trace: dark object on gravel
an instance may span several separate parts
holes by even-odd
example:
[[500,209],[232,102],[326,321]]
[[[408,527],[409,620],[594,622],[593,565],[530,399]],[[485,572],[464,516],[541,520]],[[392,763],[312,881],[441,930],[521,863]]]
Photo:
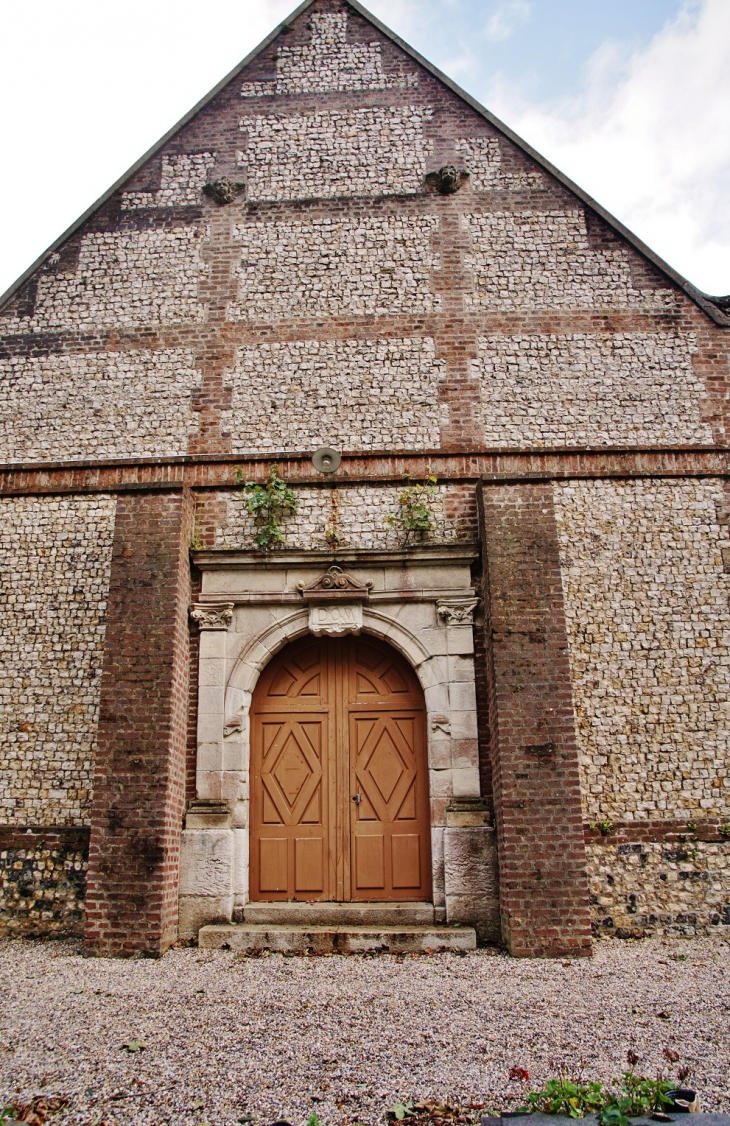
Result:
[[672,1113],[682,1113],[687,1114],[692,1112],[693,1106],[697,1099],[697,1094],[694,1090],[688,1089],[672,1089],[665,1092],[665,1097],[671,1101],[671,1107],[669,1108]]

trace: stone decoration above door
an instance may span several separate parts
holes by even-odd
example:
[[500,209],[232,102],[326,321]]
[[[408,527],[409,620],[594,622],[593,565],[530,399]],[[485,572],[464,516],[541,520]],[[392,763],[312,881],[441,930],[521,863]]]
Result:
[[310,604],[309,609],[309,630],[316,636],[325,635],[334,637],[349,634],[359,635],[363,627],[363,608],[361,603],[338,602],[334,604]]
[[239,917],[249,899],[251,701],[259,678],[277,653],[290,642],[310,634],[336,639],[348,634],[380,638],[399,652],[414,672],[423,690],[431,847],[430,887],[437,920],[476,925],[482,938],[499,936],[494,830],[484,822],[484,812],[453,815],[454,802],[481,803],[478,757],[472,614],[477,602],[469,568],[479,553],[474,545],[439,545],[390,551],[338,550],[335,564],[331,552],[276,551],[262,560],[261,553],[218,550],[194,552],[193,559],[202,574],[202,588],[196,607],[200,624],[198,734],[196,798],[226,802],[231,813],[231,829],[186,828],[182,834],[180,937],[194,937],[203,923]]
[[314,582],[307,585],[302,581],[296,585],[304,600],[308,602],[353,601],[367,601],[374,584],[372,580],[362,582],[336,565],[331,565],[324,574],[319,576]]

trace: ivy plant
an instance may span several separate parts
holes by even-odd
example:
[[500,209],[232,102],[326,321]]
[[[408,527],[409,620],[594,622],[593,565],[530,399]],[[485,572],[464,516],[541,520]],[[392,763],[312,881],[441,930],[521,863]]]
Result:
[[408,474],[404,474],[404,486],[398,497],[398,510],[385,517],[386,525],[400,533],[404,548],[416,537],[423,539],[434,530],[435,524],[433,505],[436,493],[435,487],[438,480],[429,469],[423,482],[414,483]]
[[[284,542],[284,536],[281,525],[287,517],[296,513],[298,505],[296,494],[279,474],[277,465],[273,465],[267,481],[263,484],[251,481],[245,481],[244,488],[248,510],[253,516],[258,526],[255,542],[262,551],[268,551],[273,547]],[[237,469],[236,480],[240,484],[242,480],[242,471]]]

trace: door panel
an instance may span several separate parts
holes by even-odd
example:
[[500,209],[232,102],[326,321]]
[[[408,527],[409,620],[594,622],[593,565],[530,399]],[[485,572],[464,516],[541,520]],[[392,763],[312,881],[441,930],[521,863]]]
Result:
[[252,708],[251,807],[251,895],[253,899],[329,898],[331,891],[327,864],[331,849],[331,793],[332,716],[328,688],[328,656],[317,639],[308,638],[287,648],[269,664],[259,680]]
[[426,899],[430,898],[430,836],[423,695],[413,672],[391,647],[373,638],[306,638],[287,647],[264,671],[255,692],[252,710],[251,816],[251,895],[253,899],[349,900]]
[[276,893],[286,891],[288,884],[288,867],[287,863],[288,855],[288,840],[284,837],[267,837],[260,840],[260,848],[259,887],[262,892]]
[[362,797],[360,803],[354,803],[352,831],[358,856],[363,841],[371,842],[376,839],[382,842],[382,879],[376,894],[370,866],[366,883],[361,881],[360,867],[356,865],[352,889],[353,899],[424,899],[431,893],[428,861],[430,833],[424,757],[420,738],[419,712],[401,715],[389,711],[376,717],[355,713],[351,717],[351,752],[353,771],[353,786]]

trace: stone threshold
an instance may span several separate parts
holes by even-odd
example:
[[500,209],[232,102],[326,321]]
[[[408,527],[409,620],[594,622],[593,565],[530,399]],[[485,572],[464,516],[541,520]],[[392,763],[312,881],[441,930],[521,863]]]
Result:
[[285,954],[330,954],[467,952],[477,949],[476,930],[467,927],[411,926],[279,925],[256,924],[214,924],[201,927],[197,943],[201,949],[227,949],[237,952],[255,953],[269,951]]
[[234,912],[233,923],[259,924],[271,926],[285,925],[346,927],[351,926],[390,927],[417,926],[433,926],[436,921],[434,905],[426,902],[336,902],[317,901],[297,902],[286,901],[269,902],[251,902]]

